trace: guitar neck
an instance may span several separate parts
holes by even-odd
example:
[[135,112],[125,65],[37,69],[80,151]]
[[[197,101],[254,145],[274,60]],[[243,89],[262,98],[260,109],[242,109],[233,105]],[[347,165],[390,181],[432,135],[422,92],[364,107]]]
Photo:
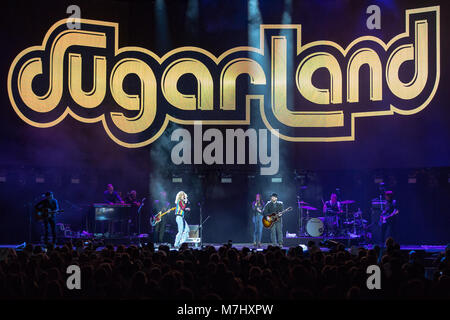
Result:
[[170,209],[160,214],[159,216],[162,217],[168,213],[174,210],[175,210],[175,206],[174,208],[170,208]]
[[290,206],[289,208],[287,208],[278,213],[275,214],[279,215],[280,215],[280,216],[289,211],[291,211],[291,210]]

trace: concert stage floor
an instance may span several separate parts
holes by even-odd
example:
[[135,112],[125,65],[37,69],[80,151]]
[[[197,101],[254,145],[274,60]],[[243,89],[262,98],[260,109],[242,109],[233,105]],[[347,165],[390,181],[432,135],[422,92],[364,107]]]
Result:
[[[430,245],[410,244],[408,245],[401,245],[401,250],[405,251],[409,251],[413,250],[417,251],[421,251],[429,253],[437,253],[445,251],[446,245]],[[272,244],[268,243],[263,243],[261,248],[254,247],[252,243],[233,243],[232,246],[237,249],[240,250],[245,247],[252,249],[256,249],[257,251],[261,251],[265,249]],[[0,248],[8,248],[15,249],[20,248],[22,244],[1,244]],[[224,243],[203,243],[203,246],[213,246],[217,249],[224,245]],[[370,249],[375,246],[371,244],[365,244],[363,245],[358,245],[355,247],[360,247]],[[329,251],[329,248],[320,246],[322,251]],[[306,245],[300,244],[303,247],[304,251],[308,251]],[[97,247],[97,251],[101,250],[106,247],[104,246]],[[284,245],[283,249],[287,250],[292,246],[288,246]],[[124,243],[125,246],[134,245],[133,243],[129,244]],[[36,243],[32,245],[41,245],[43,244]],[[176,250],[172,247],[171,245],[171,250]],[[346,247],[346,249],[350,249],[350,247]]]

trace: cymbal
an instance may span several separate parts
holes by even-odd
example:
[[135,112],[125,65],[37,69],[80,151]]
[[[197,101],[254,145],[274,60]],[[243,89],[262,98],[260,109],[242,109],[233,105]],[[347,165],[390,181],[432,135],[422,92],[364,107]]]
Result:
[[318,209],[310,206],[301,206],[302,209],[304,209],[312,211],[314,211]]
[[308,205],[308,203],[303,201],[298,201],[298,203],[304,205]]
[[353,200],[344,200],[339,202],[342,204],[351,204],[356,202]]

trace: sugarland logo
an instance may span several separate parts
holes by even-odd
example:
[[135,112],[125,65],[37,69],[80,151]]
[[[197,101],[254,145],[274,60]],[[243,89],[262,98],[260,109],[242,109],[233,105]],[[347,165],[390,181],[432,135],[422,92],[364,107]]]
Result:
[[[345,48],[332,41],[318,41],[302,44],[302,25],[260,25],[260,47],[238,47],[230,49],[217,57],[208,51],[197,47],[184,47],[173,50],[160,57],[151,51],[138,47],[119,47],[118,24],[95,20],[79,19],[79,29],[67,27],[67,19],[55,23],[45,36],[42,45],[30,47],[21,52],[13,61],[8,74],[8,94],[15,112],[28,124],[42,128],[55,126],[68,115],[84,123],[101,122],[108,135],[117,143],[125,147],[141,147],[152,143],[163,133],[170,121],[183,125],[191,125],[198,121],[205,125],[250,125],[250,111],[259,112],[266,128],[282,139],[298,142],[355,141],[355,118],[398,114],[411,115],[423,110],[433,98],[439,82],[440,48],[439,7],[406,10],[404,31],[386,43],[374,36],[363,36],[354,40]],[[292,59],[287,59],[291,50],[297,52]],[[295,105],[288,105],[288,101],[295,101]]]

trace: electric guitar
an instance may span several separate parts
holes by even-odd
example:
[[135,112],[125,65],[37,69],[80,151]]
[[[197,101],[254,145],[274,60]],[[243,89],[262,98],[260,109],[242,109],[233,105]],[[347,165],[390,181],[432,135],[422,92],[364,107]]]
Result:
[[145,196],[141,201],[137,211],[137,214],[140,214],[140,212],[143,206],[144,206],[144,201],[146,200]]
[[284,210],[278,213],[273,213],[268,215],[264,215],[262,219],[263,225],[266,228],[270,228],[272,227],[274,223],[276,223],[283,214],[292,210],[292,207],[289,207]]
[[395,209],[391,214],[387,215],[384,214],[384,211],[380,216],[379,226],[381,226],[387,222],[388,220],[389,219],[395,215],[396,215],[400,212],[399,211],[398,209]]
[[65,211],[61,209],[59,210],[55,210],[53,211],[47,208],[42,208],[44,209],[36,210],[34,215],[36,220],[38,221],[43,220],[49,217],[49,215],[53,215],[55,214],[64,212]]
[[161,211],[156,214],[151,220],[151,223],[152,227],[156,226],[160,221],[161,223],[161,218],[168,213],[176,209],[176,207],[173,207],[164,212]]

